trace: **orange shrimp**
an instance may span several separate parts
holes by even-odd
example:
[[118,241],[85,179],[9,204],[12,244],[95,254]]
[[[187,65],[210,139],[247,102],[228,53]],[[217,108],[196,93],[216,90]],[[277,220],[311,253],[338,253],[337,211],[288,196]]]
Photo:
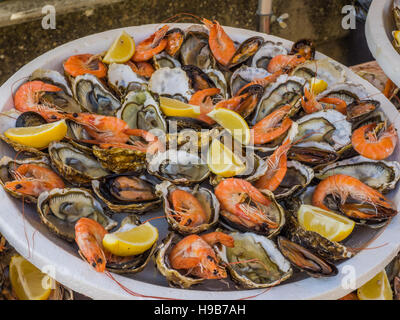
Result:
[[[338,202],[338,208],[348,216],[353,218],[362,219],[378,219],[387,218],[396,215],[397,211],[389,200],[379,192],[353,177],[341,174],[333,175],[320,182],[314,191],[312,201],[313,205],[326,210],[330,210],[325,203],[326,198],[330,196]],[[352,202],[346,203],[347,198],[351,199]]]
[[312,91],[305,87],[304,90],[304,95],[301,100],[301,103],[304,111],[309,114],[323,110],[330,109],[334,109],[340,112],[346,116],[347,110],[347,103],[343,100],[339,98],[331,97],[324,97],[317,101],[316,97]]
[[321,103],[327,104],[324,109],[330,109],[330,108],[334,109],[343,114],[346,115],[347,111],[347,103],[343,100],[339,98],[331,97],[324,97],[319,100],[320,104]]
[[281,54],[283,55],[278,55],[272,58],[269,63],[267,69],[267,71],[273,74],[274,73],[278,71],[281,71],[288,72],[294,68],[298,65],[305,62],[306,60],[303,56],[299,55],[285,55]]
[[23,112],[32,111],[37,113],[41,115],[46,121],[51,122],[59,120],[63,118],[60,112],[56,108],[56,106],[50,106],[46,104],[41,103],[40,99],[42,95],[46,92],[57,92],[63,90],[56,86],[49,84],[43,82],[38,80],[25,83],[19,87],[14,96],[14,107],[19,111]]
[[359,300],[357,294],[354,292],[352,292],[339,299],[337,300]]
[[220,24],[216,21],[212,22],[204,18],[201,20],[209,30],[209,46],[212,53],[214,57],[221,65],[226,66],[230,63],[231,58],[232,58],[236,51],[235,45],[231,38],[228,36]]
[[285,117],[291,109],[291,105],[285,105],[267,116],[256,124],[255,124],[251,130],[251,134],[252,140],[254,144],[264,144],[274,140],[289,130],[293,122],[289,117]]
[[180,225],[184,226],[195,227],[204,223],[207,221],[207,215],[200,202],[194,195],[186,191],[180,189],[176,189],[171,192],[169,196],[173,209],[169,213]]
[[169,55],[173,57],[176,55],[180,48],[182,44],[184,39],[184,35],[183,31],[178,28],[174,28],[174,29],[168,31],[166,35],[167,39],[167,44],[165,50],[165,52]]
[[354,149],[361,155],[367,158],[375,160],[382,160],[387,158],[393,153],[397,143],[397,133],[393,125],[390,125],[387,129],[381,127],[387,124],[380,124],[372,123],[363,126],[355,130],[352,135],[352,144]]
[[203,279],[222,279],[227,277],[227,273],[224,267],[218,263],[218,259],[212,245],[219,243],[229,247],[234,247],[234,239],[230,236],[221,232],[213,232],[201,236],[195,235],[189,235],[176,244],[169,255],[169,260],[171,263],[172,268],[179,270],[180,269],[188,270],[188,273]]
[[271,204],[271,201],[249,182],[245,180],[236,178],[230,178],[220,182],[215,189],[215,194],[219,201],[223,209],[221,213],[224,217],[233,222],[259,231],[267,229],[276,229],[279,225],[270,219],[267,214],[269,205]]
[[267,160],[268,165],[268,169],[265,175],[264,175],[256,182],[255,186],[259,189],[266,189],[271,191],[275,191],[279,186],[282,182],[286,174],[287,170],[287,152],[291,146],[290,140],[286,140],[279,148],[277,148],[274,152]]
[[214,109],[214,106],[212,102],[211,97],[215,95],[220,93],[220,89],[218,88],[208,88],[206,89],[200,90],[195,92],[192,96],[189,101],[189,104],[196,105],[200,106],[200,114],[201,115],[196,118],[207,123],[211,125],[215,123],[215,121],[206,115]]
[[80,218],[75,225],[75,240],[78,246],[80,251],[83,256],[92,267],[98,272],[104,272],[106,268],[107,258],[106,253],[102,245],[102,241],[107,232],[104,227],[97,222],[91,219],[87,218]]
[[235,95],[236,96],[238,96],[242,94],[245,89],[253,85],[260,85],[264,87],[264,88],[271,83],[275,82],[278,78],[278,77],[284,73],[283,70],[279,70],[274,73],[265,77],[266,78],[256,79],[249,83],[245,85],[240,89],[238,91]]
[[128,61],[126,64],[131,67],[132,70],[139,75],[144,77],[146,78],[150,78],[152,74],[153,74],[155,70],[153,66],[150,63],[146,62],[137,62],[135,63],[131,61]]
[[232,110],[240,114],[244,118],[251,114],[257,105],[259,100],[259,92],[252,92],[251,88],[246,92],[239,96],[235,96],[229,99],[220,101],[216,104],[214,108],[224,108]]
[[4,187],[8,190],[22,194],[37,197],[44,191],[49,191],[55,188],[64,188],[64,183],[62,179],[54,172],[50,169],[45,167],[34,164],[25,163],[21,165],[11,173],[15,176],[15,181],[9,181],[5,183]]
[[157,54],[163,51],[166,47],[168,43],[168,40],[164,38],[170,26],[165,25],[149,37],[137,45],[132,60],[135,62],[142,62],[147,61]]
[[99,78],[104,78],[107,73],[107,69],[105,65],[101,61],[99,55],[87,54],[80,54],[78,55],[74,55],[68,58],[64,63],[64,69],[65,73],[73,77],[78,77],[76,76],[87,74],[91,74]]

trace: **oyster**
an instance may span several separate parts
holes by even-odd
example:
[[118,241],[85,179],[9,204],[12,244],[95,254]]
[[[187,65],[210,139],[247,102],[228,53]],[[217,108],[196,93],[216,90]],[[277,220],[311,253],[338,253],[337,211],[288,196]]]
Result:
[[330,97],[331,98],[338,98],[346,102],[347,105],[360,100],[368,99],[368,94],[366,90],[362,85],[350,83],[349,81],[345,83],[337,83],[321,93],[317,95],[316,100],[318,101],[324,98]]
[[147,87],[147,81],[144,77],[140,76],[131,69],[130,65],[113,63],[109,66],[107,75],[108,79],[108,83],[111,88],[118,93],[119,96],[121,97],[125,96],[128,92],[133,91],[142,90]]
[[84,74],[86,75],[77,76],[73,81],[73,94],[75,99],[81,104],[83,108],[89,112],[104,115],[110,116],[114,116],[117,111],[121,106],[120,101],[108,90],[98,78],[90,74]]
[[61,176],[73,184],[89,184],[91,180],[100,178],[110,173],[103,168],[97,160],[89,153],[86,150],[75,143],[59,142],[52,142],[49,146],[48,150],[52,165],[60,172]]
[[[137,273],[143,270],[147,265],[150,261],[154,254],[157,246],[157,241],[151,248],[140,254],[126,257],[111,256],[113,257],[107,261],[106,268],[107,270],[118,274]],[[122,220],[120,228],[114,232],[124,232],[130,230],[135,227],[140,225],[141,223],[137,217],[132,215],[127,217]]]
[[[164,182],[156,186],[157,193],[162,197],[165,215],[169,225],[177,232],[184,235],[202,232],[209,229],[218,223],[220,207],[217,199],[211,190],[197,186],[193,189],[186,187],[177,187],[168,181],[164,181]],[[190,193],[198,200],[207,216],[206,222],[195,226],[183,225],[178,222],[176,218],[176,213],[170,198],[170,193],[177,189],[186,191]]]
[[260,48],[253,57],[251,66],[253,67],[260,68],[267,70],[268,65],[271,59],[276,56],[279,55],[284,55],[288,54],[288,50],[284,47],[282,43],[275,43],[270,41],[266,41]]
[[301,98],[304,84],[305,84],[305,80],[301,78],[297,77],[290,77],[286,75],[283,75],[278,78],[276,82],[272,84],[265,89],[264,94],[260,100],[256,110],[255,116],[252,121],[253,123],[257,123],[279,107],[287,104],[294,105]]
[[42,125],[47,123],[47,122],[41,115],[37,113],[32,111],[28,111],[21,114],[17,118],[15,123],[15,127],[29,127]]
[[289,159],[298,161],[305,164],[310,166],[325,165],[331,163],[335,161],[339,158],[339,155],[332,146],[325,142],[307,141],[309,142],[300,143],[295,145],[291,147],[287,154]]
[[338,270],[336,266],[320,257],[303,247],[295,243],[288,240],[281,236],[278,236],[278,245],[281,252],[290,262],[298,268],[314,278],[334,276],[338,274]]
[[237,92],[243,87],[254,80],[264,78],[270,74],[265,70],[261,68],[249,67],[245,65],[243,65],[235,71],[232,75],[230,81],[230,87],[232,96],[236,95]]
[[368,159],[361,156],[358,156],[353,158],[337,162],[327,166],[317,172],[316,177],[321,180],[333,175],[342,174],[354,177],[369,186],[379,191],[384,193],[394,189],[400,178],[400,163],[396,161],[377,161]]
[[210,172],[207,164],[196,154],[192,154],[185,151],[171,149],[167,151],[158,153],[148,162],[147,167],[148,172],[152,175],[154,175],[162,180],[166,180],[178,185],[187,185],[201,182],[209,176]]
[[156,70],[151,77],[149,82],[148,87],[151,92],[156,93],[160,95],[172,97],[172,98],[185,101],[185,102],[189,101],[192,94],[192,91],[190,87],[190,81],[185,71],[180,68],[170,68],[167,67]]
[[181,63],[176,59],[172,57],[168,54],[165,52],[161,52],[161,53],[154,56],[153,58],[153,62],[156,70],[157,69],[158,69],[166,67],[173,68],[177,68],[181,67]]
[[142,214],[156,207],[161,203],[161,199],[156,195],[155,190],[154,183],[149,179],[144,176],[140,176],[131,174],[123,174],[121,175],[115,174],[113,175],[106,176],[98,180],[92,180],[92,188],[97,197],[103,201],[111,211],[119,213],[135,213]]
[[281,253],[273,241],[263,236],[248,232],[244,233],[233,232],[228,234],[234,238],[234,247],[230,248],[223,246],[215,248],[222,261],[226,263],[229,272],[233,280],[245,288],[262,288],[271,287],[277,285],[291,277],[293,271],[289,262]]
[[48,192],[43,192],[39,197],[37,203],[37,208],[41,221],[52,231],[62,238],[69,241],[73,242],[75,238],[75,223],[82,217],[90,218],[101,224],[106,230],[110,230],[118,224],[108,217],[105,213],[101,205],[92,195],[89,191],[78,188],[66,188],[64,189],[54,189]]
[[[25,164],[33,164],[41,166],[46,168],[51,169],[49,161],[47,157],[29,158],[21,160],[11,158],[7,156],[3,156],[0,161],[0,183],[4,188],[6,182],[18,179],[14,172],[20,165]],[[29,195],[19,193],[16,191],[12,191],[6,188],[3,189],[14,197],[17,198],[23,198],[24,201],[30,203],[28,202],[37,203],[37,197]]]
[[29,78],[29,81],[39,80],[56,86],[62,88],[63,92],[72,97],[72,92],[67,82],[67,81],[63,75],[57,71],[54,70],[44,69],[39,68],[34,71]]
[[346,109],[347,116],[347,120],[353,123],[359,123],[366,119],[376,111],[380,106],[380,102],[376,100],[364,100],[362,101],[355,101],[347,106]]
[[219,94],[222,98],[223,99],[227,99],[228,97],[228,85],[224,75],[220,70],[209,68],[211,69],[208,69],[204,70],[205,74],[212,80],[216,87],[220,89],[220,93]]
[[123,105],[116,115],[118,117],[126,122],[131,129],[142,129],[148,131],[155,129],[161,130],[163,132],[167,132],[167,125],[159,105],[158,99],[152,95],[149,91],[144,90],[142,91],[131,91],[125,97]]

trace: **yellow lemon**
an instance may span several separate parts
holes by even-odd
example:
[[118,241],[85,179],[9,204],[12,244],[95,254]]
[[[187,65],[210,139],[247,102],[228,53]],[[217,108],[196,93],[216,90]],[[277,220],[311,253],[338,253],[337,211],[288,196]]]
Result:
[[400,31],[398,30],[394,31],[393,30],[392,34],[397,45],[398,47],[400,44]]
[[357,295],[360,300],[393,300],[393,295],[391,287],[388,279],[385,270],[384,270],[379,273],[372,279],[366,283],[361,287],[357,291]]
[[47,275],[43,273],[23,257],[18,255],[12,257],[10,264],[10,279],[12,287],[18,299],[23,300],[48,300],[55,282]]
[[111,63],[125,63],[131,59],[135,52],[135,44],[133,39],[130,35],[123,31],[119,36],[113,43],[107,52],[104,58],[103,57],[103,62],[110,64]]
[[53,141],[58,141],[64,138],[67,132],[67,126],[65,120],[60,120],[60,121],[32,127],[23,127],[11,128],[5,131],[4,135],[11,140],[20,144],[31,147],[39,149],[45,148]]
[[118,256],[130,256],[140,254],[151,248],[158,238],[158,230],[148,222],[141,225],[133,228],[127,231],[117,232],[107,234],[103,239],[103,246],[109,251],[114,254]]
[[200,115],[200,107],[195,105],[188,104],[178,100],[165,97],[160,97],[160,107],[163,112],[166,116],[184,117],[188,117],[195,118]]
[[327,89],[328,85],[326,81],[325,81],[321,79],[313,78],[311,79],[310,80],[310,88],[312,92],[316,95],[322,92]]
[[214,140],[211,145],[208,151],[207,161],[210,171],[217,175],[224,177],[232,177],[239,174],[243,172],[246,168],[245,164],[230,150],[226,147],[218,140]]
[[250,143],[250,130],[246,121],[241,115],[234,111],[224,108],[217,108],[206,115],[214,120],[220,125],[229,131],[234,138],[239,142],[245,145]]
[[343,216],[337,214],[330,211],[324,210],[320,208],[309,205],[302,205],[299,209],[297,214],[299,223],[305,230],[317,232],[324,237],[332,241],[342,241],[350,235],[354,228],[355,222]]

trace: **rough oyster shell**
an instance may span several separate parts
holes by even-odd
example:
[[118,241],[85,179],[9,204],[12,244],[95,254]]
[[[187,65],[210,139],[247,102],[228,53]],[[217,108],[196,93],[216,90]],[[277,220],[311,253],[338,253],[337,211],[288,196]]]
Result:
[[113,90],[117,92],[120,97],[125,96],[128,92],[133,91],[145,89],[147,86],[147,80],[143,77],[135,73],[129,65],[113,63],[109,66],[107,76],[109,85]]
[[232,75],[230,81],[230,87],[232,96],[236,95],[236,94],[242,87],[256,79],[259,79],[264,78],[270,74],[270,73],[265,70],[265,69],[253,67],[249,67],[243,64],[240,68],[236,69],[234,73]]
[[271,41],[266,41],[260,48],[253,57],[251,66],[253,67],[262,68],[266,70],[271,59],[276,56],[279,55],[284,55],[288,54],[288,50],[284,47],[282,43],[278,42],[279,43],[275,43]]
[[181,67],[181,63],[176,59],[172,57],[168,54],[165,52],[161,52],[161,53],[154,56],[153,59],[154,66],[156,69],[165,68],[163,67],[175,68],[179,68]]

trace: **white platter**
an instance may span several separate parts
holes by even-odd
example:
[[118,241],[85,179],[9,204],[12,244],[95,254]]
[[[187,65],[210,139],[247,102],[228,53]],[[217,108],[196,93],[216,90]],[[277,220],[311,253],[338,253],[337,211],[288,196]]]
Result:
[[400,55],[394,48],[392,44],[392,32],[395,28],[394,24],[394,20],[392,16],[392,6],[393,0],[374,0],[371,5],[369,10],[365,27],[365,33],[369,49],[376,60],[386,75],[400,88]]
[[[158,277],[153,270],[148,271],[146,276],[140,274],[131,278],[115,275],[116,279],[126,287],[142,295],[184,299],[238,299],[255,295],[264,292],[254,299],[335,299],[340,298],[354,289],[349,284],[358,287],[366,282],[387,265],[400,249],[400,217],[396,216],[380,236],[369,246],[380,248],[362,251],[353,258],[338,265],[339,273],[336,277],[321,279],[306,278],[296,282],[284,283],[266,292],[262,290],[203,291],[197,289],[185,290],[166,287],[165,282],[154,281]],[[11,198],[0,188],[0,231],[19,252],[39,268],[46,268],[56,280],[74,290],[95,299],[131,299],[136,298],[124,291],[113,281],[103,274],[97,273],[85,262],[78,255],[75,248],[53,235],[41,224],[34,211],[25,210],[25,216],[21,212],[22,202]],[[42,55],[26,65],[11,77],[0,89],[0,110],[6,110],[13,107],[12,92],[37,68],[45,68],[61,70],[62,61],[72,55],[80,53],[97,53],[105,51],[111,44],[122,29],[116,29],[82,38],[63,45]],[[353,82],[362,84],[374,98],[380,101],[385,112],[395,123],[396,128],[400,131],[400,121],[399,114],[392,104],[370,84],[345,68],[348,79]],[[290,48],[293,43],[280,38],[242,29],[226,27],[226,30],[233,39],[241,42],[251,36],[261,36],[268,40],[279,41]],[[159,24],[122,28],[133,36],[136,42],[140,42],[161,26]],[[400,204],[400,194],[397,190],[390,196],[396,204]],[[1,143],[0,155],[10,153],[9,148]],[[400,161],[400,155],[398,146],[392,158]],[[173,24],[185,29],[189,24]],[[159,224],[161,220],[154,220],[155,225]],[[318,53],[317,58],[325,57]]]

